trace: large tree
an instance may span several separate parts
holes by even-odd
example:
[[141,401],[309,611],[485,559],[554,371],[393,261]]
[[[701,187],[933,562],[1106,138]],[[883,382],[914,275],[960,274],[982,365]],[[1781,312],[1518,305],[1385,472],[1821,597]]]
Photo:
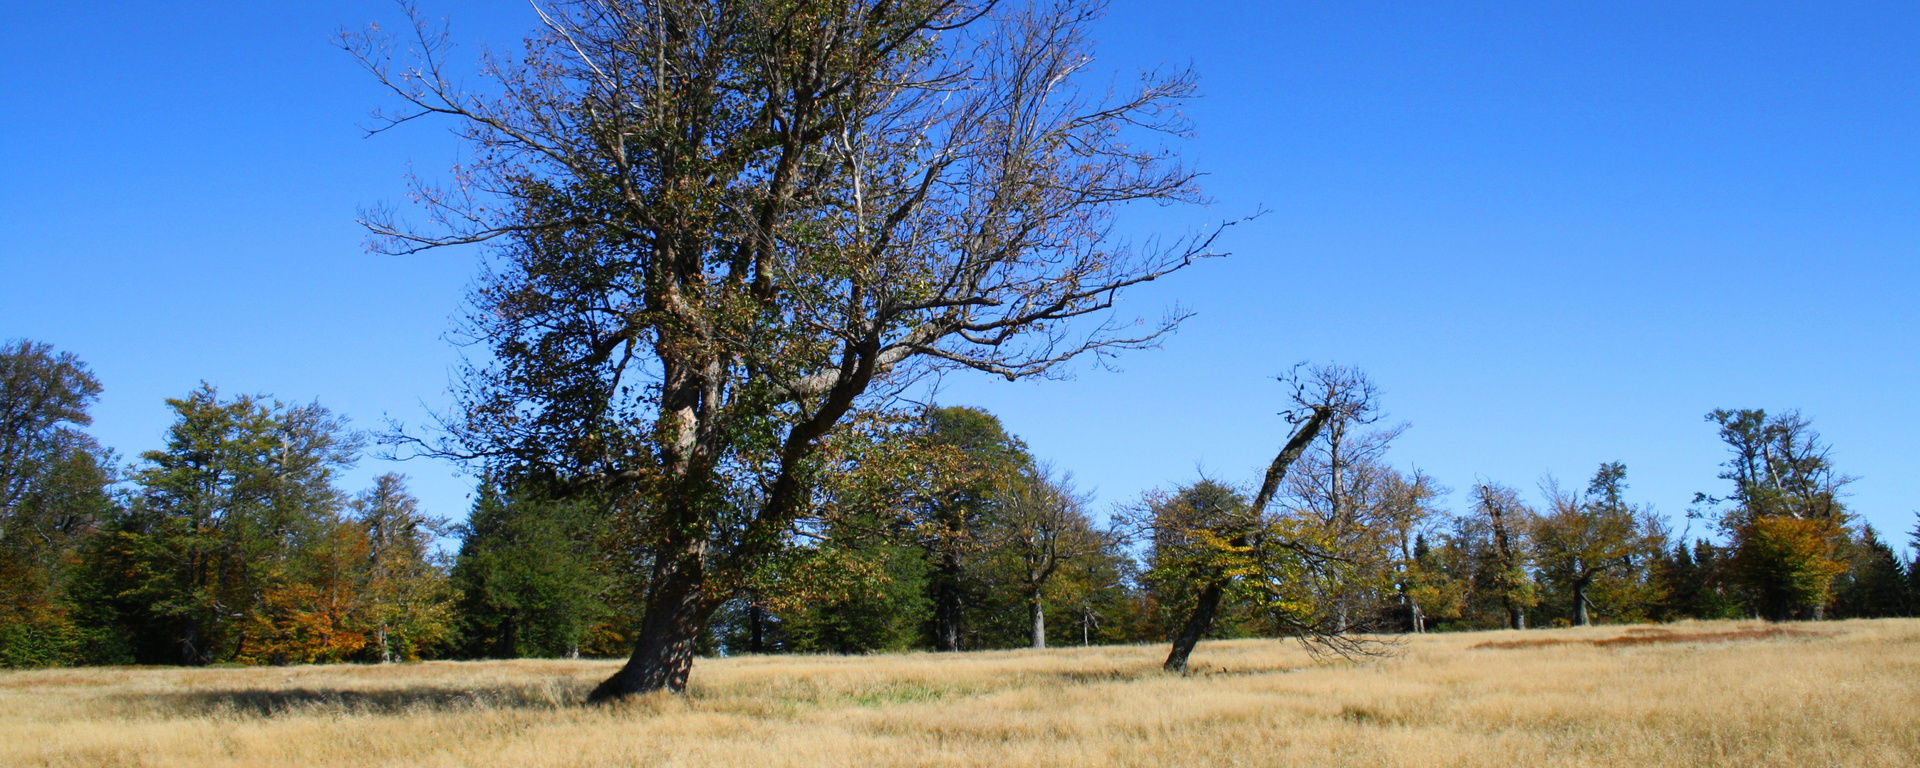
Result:
[[476,291],[470,330],[490,355],[466,375],[463,401],[435,450],[483,462],[497,472],[599,493],[636,522],[652,568],[632,659],[593,693],[596,700],[685,685],[697,639],[710,618],[780,546],[809,509],[816,454],[850,415],[938,368],[970,368],[1014,379],[1044,372],[1066,359],[1150,344],[1181,317],[1138,325],[1111,312],[1120,291],[1177,271],[1209,252],[1212,235],[1132,249],[1108,236],[1122,205],[1194,201],[1193,177],[1160,146],[1185,128],[1175,106],[1193,90],[1187,74],[1153,75],[1115,99],[1104,84],[1083,87],[1089,57],[1085,29],[1098,5],[1070,0],[1007,7],[990,0],[579,0],[551,3],[519,61],[489,59],[490,93],[464,92],[446,70],[446,40],[416,22],[415,60],[397,63],[381,36],[347,36],[343,44],[407,104],[394,124],[429,115],[453,119],[475,152],[452,187],[419,190],[433,223],[413,227],[376,214],[368,222],[390,251],[488,241],[494,263]]
[[987,543],[987,529],[1014,500],[1017,489],[1034,470],[1034,460],[1021,440],[1007,433],[997,417],[977,408],[952,406],[927,409],[910,446],[923,464],[904,478],[907,482],[897,494],[898,502],[909,515],[920,544],[925,548],[930,570],[928,584],[933,612],[933,644],[940,651],[956,651],[962,649],[973,607],[983,601],[979,556]]
[[1847,524],[1851,516],[1841,499],[1852,478],[1837,472],[1830,458],[1831,448],[1796,410],[1770,416],[1759,409],[1718,409],[1707,414],[1731,453],[1720,476],[1733,486],[1724,499],[1698,494],[1695,501],[1724,505],[1720,526],[1729,535],[1734,552],[1729,574],[1756,615],[1775,620],[1800,617],[1821,618],[1831,597],[1832,580],[1846,570],[1840,554],[1848,542]]
[[113,478],[112,457],[81,429],[90,423],[88,409],[102,390],[97,380],[73,353],[54,351],[49,344],[20,340],[0,346],[0,666],[35,666],[76,661],[81,641],[66,598],[73,554],[82,541],[113,508],[106,488]]

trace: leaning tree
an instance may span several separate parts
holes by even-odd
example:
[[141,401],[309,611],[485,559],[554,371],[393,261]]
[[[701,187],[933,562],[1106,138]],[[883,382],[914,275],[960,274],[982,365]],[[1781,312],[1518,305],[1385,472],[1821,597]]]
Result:
[[341,41],[402,103],[375,131],[424,117],[450,119],[473,152],[447,183],[416,185],[428,220],[411,224],[380,210],[365,217],[381,249],[401,253],[455,244],[490,243],[489,267],[475,289],[467,331],[486,354],[464,372],[459,406],[421,448],[481,463],[498,478],[602,500],[632,534],[631,559],[648,569],[645,601],[630,662],[594,692],[596,701],[659,689],[684,690],[696,641],[711,617],[810,513],[813,480],[839,427],[933,370],[964,368],[1020,379],[1074,358],[1146,346],[1180,322],[1179,310],[1150,322],[1115,313],[1119,292],[1184,268],[1209,253],[1219,230],[1132,246],[1112,236],[1116,214],[1128,205],[1197,202],[1194,177],[1164,146],[1187,129],[1176,107],[1193,92],[1188,73],[1150,74],[1122,93],[1089,82],[1086,30],[1098,3],[1052,0],[1017,7],[986,0],[559,0],[535,6],[542,24],[516,59],[485,58],[479,91],[458,86],[448,67],[448,38],[414,12],[405,54],[376,30]]

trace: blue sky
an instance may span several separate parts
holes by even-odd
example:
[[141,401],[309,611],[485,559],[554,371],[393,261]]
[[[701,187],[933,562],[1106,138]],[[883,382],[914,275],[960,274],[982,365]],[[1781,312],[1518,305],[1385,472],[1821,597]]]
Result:
[[[1158,350],[1127,355],[1113,372],[1080,367],[1072,380],[1010,383],[958,376],[944,382],[944,400],[992,409],[1037,452],[1097,491],[1102,507],[1206,473],[1250,480],[1284,438],[1277,374],[1301,359],[1359,365],[1383,387],[1391,418],[1412,424],[1391,455],[1452,487],[1457,508],[1477,478],[1533,490],[1546,473],[1579,485],[1601,461],[1625,461],[1633,499],[1677,517],[1696,491],[1716,492],[1723,451],[1703,414],[1716,407],[1800,408],[1855,482],[1852,508],[1900,543],[1920,510],[1920,344],[1920,8],[1910,3],[1620,3],[1571,10],[1538,3],[1165,3],[1117,1],[1094,29],[1103,73],[1193,65],[1204,97],[1189,105],[1197,136],[1179,149],[1202,172],[1211,207],[1130,216],[1123,232],[1179,231],[1267,209],[1223,242],[1234,254],[1127,297],[1126,306],[1151,317],[1175,301],[1199,314]],[[477,268],[478,253],[450,251],[398,258],[366,254],[354,215],[364,205],[404,201],[403,172],[439,173],[459,156],[446,127],[424,125],[365,139],[368,110],[389,102],[329,39],[336,29],[399,19],[390,2],[12,5],[0,30],[0,337],[38,339],[81,355],[105,383],[93,432],[127,456],[158,447],[170,417],[163,402],[207,380],[223,390],[319,401],[368,428],[444,407],[455,350],[443,337]],[[469,58],[483,41],[504,48],[536,21],[524,2],[423,2],[449,19]],[[365,460],[348,485],[397,468],[436,512],[462,517],[471,482],[444,465]]]

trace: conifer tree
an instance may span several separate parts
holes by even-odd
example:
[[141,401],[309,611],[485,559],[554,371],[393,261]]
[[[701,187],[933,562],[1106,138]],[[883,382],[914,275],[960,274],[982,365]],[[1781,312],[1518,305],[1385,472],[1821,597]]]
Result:
[[98,571],[116,579],[101,592],[140,660],[195,665],[240,659],[290,661],[290,649],[276,646],[259,628],[287,629],[271,617],[291,609],[292,592],[316,576],[312,556],[331,542],[344,500],[333,484],[336,474],[353,461],[360,439],[318,403],[294,407],[252,395],[223,400],[212,386],[205,384],[185,398],[167,400],[176,415],[164,449],[143,453],[144,467],[134,475],[138,488],[133,504],[108,527],[107,537],[95,551]]

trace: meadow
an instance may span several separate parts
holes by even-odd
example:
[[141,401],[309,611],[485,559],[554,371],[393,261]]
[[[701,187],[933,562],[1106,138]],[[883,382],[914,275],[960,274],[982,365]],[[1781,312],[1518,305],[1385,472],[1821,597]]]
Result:
[[0,766],[754,766],[1252,766],[1256,765],[1795,766],[1910,766],[1920,754],[1920,619],[1785,624],[1726,622],[1429,635],[1402,639],[1390,656],[1357,661],[1316,657],[1283,639],[1203,642],[1186,677],[1159,672],[1164,645],[941,654],[739,657],[698,661],[688,696],[658,695],[611,707],[585,707],[578,702],[617,662],[553,660],[259,668],[99,668],[0,672]]

